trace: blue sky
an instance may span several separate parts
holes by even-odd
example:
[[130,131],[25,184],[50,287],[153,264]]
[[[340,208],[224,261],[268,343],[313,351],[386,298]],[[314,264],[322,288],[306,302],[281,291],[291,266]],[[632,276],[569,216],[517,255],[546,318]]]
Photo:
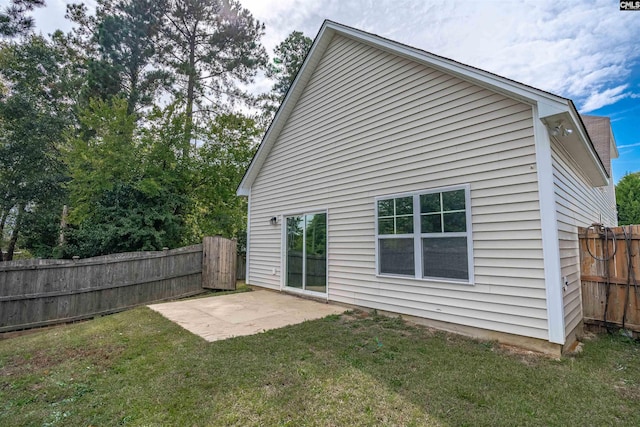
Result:
[[[448,0],[239,0],[267,27],[263,42],[269,52],[292,31],[299,30],[311,37],[315,36],[324,19],[329,19],[429,51],[571,99],[583,114],[610,116],[620,156],[613,164],[613,175],[616,182],[627,172],[640,171],[640,11],[620,11],[618,0]],[[39,30],[46,34],[58,28],[69,29],[69,24],[63,19],[66,0],[47,0],[47,8],[34,13]],[[255,91],[267,91],[272,83],[260,75],[253,86]],[[91,7],[95,1],[85,1]]]
[[[588,113],[588,114],[610,116],[612,123],[612,127],[620,155],[618,159],[613,160],[613,171],[614,179],[616,183],[627,173],[640,171],[640,98],[631,96]],[[635,95],[640,92],[640,63],[636,61],[631,74],[626,80],[630,87],[629,92]]]

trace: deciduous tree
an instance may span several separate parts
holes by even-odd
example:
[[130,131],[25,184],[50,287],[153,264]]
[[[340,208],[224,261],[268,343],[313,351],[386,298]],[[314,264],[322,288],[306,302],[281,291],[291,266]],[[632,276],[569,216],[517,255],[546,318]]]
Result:
[[235,196],[235,192],[255,152],[257,141],[262,132],[254,119],[237,113],[220,115],[206,125],[208,132],[197,150],[196,174],[194,181],[194,203],[189,218],[192,233],[199,239],[203,236],[219,234],[229,238],[237,237],[241,240],[246,228],[246,199]]
[[635,173],[628,173],[619,181],[616,187],[616,199],[618,210],[619,225],[635,225],[640,224],[640,172]]
[[64,195],[63,185],[66,176],[66,172],[58,151],[63,132],[70,122],[70,111],[63,91],[64,85],[60,78],[58,54],[48,41],[39,36],[31,36],[22,43],[7,44],[0,50],[0,74],[6,85],[5,91],[0,95],[0,222],[0,235],[4,234],[6,225],[11,227],[6,258],[11,259],[24,221],[25,213]]
[[182,242],[184,233],[184,214],[188,200],[189,166],[181,156],[185,124],[184,116],[176,115],[174,109],[156,110],[150,117],[147,127],[136,126],[136,117],[128,112],[126,99],[114,98],[110,101],[92,100],[88,110],[81,114],[82,127],[88,130],[88,136],[72,136],[66,156],[72,180],[69,184],[70,196],[70,210],[69,221],[71,225],[64,255],[85,257],[118,252],[142,250],[158,250],[165,246],[176,247]]

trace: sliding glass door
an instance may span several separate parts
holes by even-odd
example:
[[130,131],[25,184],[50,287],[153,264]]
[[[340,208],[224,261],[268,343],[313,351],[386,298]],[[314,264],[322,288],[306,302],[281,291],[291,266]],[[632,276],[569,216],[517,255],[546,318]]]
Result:
[[326,213],[311,213],[286,218],[286,286],[319,293],[326,293],[326,285],[327,279],[326,272],[327,260],[326,256],[327,252],[326,248],[327,234]]
[[287,226],[287,268],[286,285],[290,287],[299,288],[303,289],[303,283],[304,271],[303,267],[304,249],[304,216],[296,216],[294,217],[288,217],[286,222]]

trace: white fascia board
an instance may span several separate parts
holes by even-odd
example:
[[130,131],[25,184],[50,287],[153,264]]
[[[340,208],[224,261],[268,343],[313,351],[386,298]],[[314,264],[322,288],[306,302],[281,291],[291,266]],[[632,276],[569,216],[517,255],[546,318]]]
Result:
[[602,161],[597,153],[585,128],[579,116],[579,114],[575,108],[570,108],[569,114],[575,127],[578,131],[582,142],[589,153],[592,161],[596,166],[598,173],[605,183],[604,185],[608,185],[609,180],[609,176],[604,167]]
[[565,344],[565,329],[563,292],[559,245],[559,241],[553,173],[551,146],[547,130],[540,118],[538,109],[533,106],[534,132],[540,210],[545,284],[549,341],[553,343]]

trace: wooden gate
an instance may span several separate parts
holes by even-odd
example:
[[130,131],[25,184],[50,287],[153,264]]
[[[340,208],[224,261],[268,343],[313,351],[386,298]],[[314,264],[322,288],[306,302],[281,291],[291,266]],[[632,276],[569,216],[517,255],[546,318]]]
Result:
[[608,228],[604,229],[597,227],[583,228],[579,229],[581,260],[581,277],[583,312],[584,323],[608,327],[622,327],[640,333],[640,225]]
[[235,239],[230,240],[217,235],[212,237],[204,237],[203,242],[202,287],[210,289],[236,290],[236,264],[237,260],[236,249],[237,243]]

